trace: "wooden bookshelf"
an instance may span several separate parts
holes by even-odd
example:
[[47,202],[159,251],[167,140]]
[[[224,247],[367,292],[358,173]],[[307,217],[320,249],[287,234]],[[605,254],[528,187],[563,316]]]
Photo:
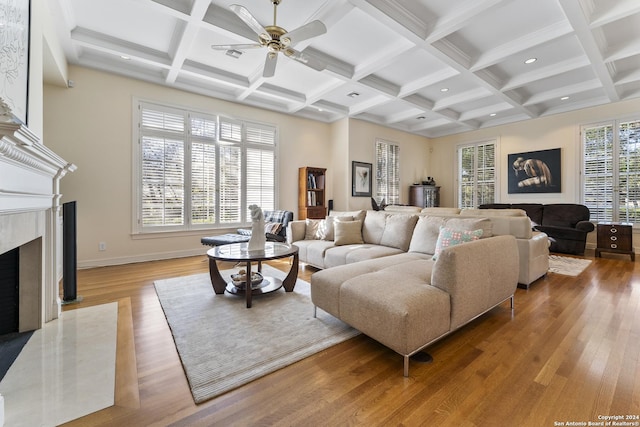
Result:
[[326,179],[326,168],[310,167],[308,166],[299,168],[298,219],[323,219],[326,215],[326,195],[325,191]]

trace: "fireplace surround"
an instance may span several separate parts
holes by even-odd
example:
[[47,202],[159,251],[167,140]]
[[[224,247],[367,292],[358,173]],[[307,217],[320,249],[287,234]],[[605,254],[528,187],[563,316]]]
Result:
[[41,328],[43,324],[59,317],[61,308],[58,286],[61,275],[62,234],[60,181],[67,173],[75,170],[76,166],[65,161],[42,143],[39,137],[23,124],[10,121],[0,122],[0,254],[18,248],[19,255],[18,292],[18,333]]

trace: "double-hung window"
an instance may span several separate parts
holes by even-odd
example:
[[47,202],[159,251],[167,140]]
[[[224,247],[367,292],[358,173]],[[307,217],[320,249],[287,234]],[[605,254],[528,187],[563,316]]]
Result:
[[496,181],[496,140],[470,144],[458,147],[457,153],[458,159],[457,177],[458,183],[458,208],[472,208],[477,207],[482,204],[493,203],[496,199],[496,192],[497,188]]
[[134,229],[139,233],[149,232],[231,227],[245,223],[249,220],[248,205],[257,204],[264,210],[275,210],[276,190],[276,145],[277,134],[274,126],[229,119],[225,117],[173,108],[140,101],[138,111],[138,143],[136,151],[135,184],[136,208]]
[[582,201],[590,210],[592,221],[619,221],[633,223],[640,223],[640,120],[615,120],[603,123],[583,126],[581,130],[583,155]]
[[376,140],[376,185],[375,198],[379,204],[384,200],[385,204],[398,204],[400,196],[399,154],[399,146],[390,142],[381,140]]

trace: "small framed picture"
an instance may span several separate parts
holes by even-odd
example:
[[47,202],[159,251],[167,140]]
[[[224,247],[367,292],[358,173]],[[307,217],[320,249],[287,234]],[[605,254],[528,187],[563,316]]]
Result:
[[357,197],[371,197],[372,193],[372,164],[354,161],[352,161],[352,196]]

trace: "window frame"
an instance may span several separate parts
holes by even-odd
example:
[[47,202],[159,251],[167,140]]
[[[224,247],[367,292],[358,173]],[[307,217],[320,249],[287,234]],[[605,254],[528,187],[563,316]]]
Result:
[[[622,212],[621,207],[621,198],[620,181],[621,183],[620,159],[622,148],[620,141],[621,124],[636,122],[640,125],[640,116],[636,114],[622,117],[609,119],[591,123],[582,124],[579,129],[580,158],[579,162],[580,166],[579,173],[579,194],[580,202],[589,208],[592,216],[591,221],[595,223],[604,222],[628,222],[628,220],[619,218]],[[589,129],[602,128],[610,125],[612,129],[611,172],[612,185],[611,196],[611,205],[602,209],[611,209],[611,218],[602,217],[597,213],[598,209],[594,209],[588,202],[585,187],[587,181],[586,152],[586,133]],[[640,228],[640,221],[636,222],[630,222],[635,230]],[[637,173],[640,176],[640,167]]]
[[[241,119],[222,114],[194,109],[160,102],[133,98],[132,157],[132,236],[148,236],[197,232],[204,230],[220,230],[244,227],[250,224],[250,215],[248,211],[247,192],[247,152],[256,148],[273,153],[273,205],[263,209],[277,209],[279,186],[278,156],[279,148],[279,130],[276,125],[252,120]],[[143,185],[142,142],[145,132],[142,128],[142,111],[145,106],[151,109],[182,114],[184,119],[183,160],[184,167],[183,188],[184,192],[182,204],[183,212],[183,221],[181,225],[167,225],[147,226],[143,225],[142,192]],[[194,116],[216,120],[215,138],[211,141],[215,146],[216,201],[214,207],[214,223],[199,224],[194,222],[192,206],[192,147],[197,143],[201,143],[204,138],[191,135],[191,120]],[[239,196],[240,200],[239,221],[220,223],[220,177],[221,147],[229,145],[239,147],[241,163],[240,186]],[[265,129],[273,134],[273,145],[249,142],[246,137],[248,129]],[[240,139],[231,144],[221,136],[221,122],[229,122],[239,124],[241,128]]]
[[[501,157],[500,152],[500,138],[496,137],[481,140],[463,143],[456,145],[455,156],[455,178],[456,188],[455,199],[456,207],[461,208],[461,203],[462,199],[461,195],[462,187],[461,176],[460,176],[462,168],[461,163],[462,160],[461,155],[463,149],[471,147],[475,148],[476,154],[474,157],[474,169],[476,173],[474,180],[474,187],[477,187],[477,151],[478,147],[493,144],[494,148],[494,174],[493,183],[494,187],[493,196],[493,203],[499,202],[500,188],[501,165],[500,161]],[[480,205],[477,200],[474,200],[472,208],[476,208]],[[474,199],[477,199],[477,189],[473,191]]]

